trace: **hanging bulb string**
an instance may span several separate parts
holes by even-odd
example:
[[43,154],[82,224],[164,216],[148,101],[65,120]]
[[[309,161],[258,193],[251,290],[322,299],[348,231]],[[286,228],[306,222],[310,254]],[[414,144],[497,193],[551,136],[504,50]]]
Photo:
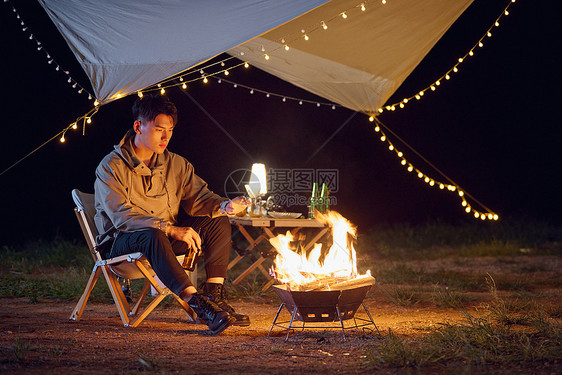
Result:
[[[184,80],[187,76],[198,73],[203,72],[217,65],[224,66],[227,61],[237,58],[233,56],[228,57],[223,59],[219,61],[203,66],[196,66],[187,70],[177,74],[160,82],[161,85],[164,85],[170,82],[173,82],[179,79]],[[186,83],[202,79],[199,76],[198,78],[190,80],[189,79]],[[244,63],[234,66],[237,67],[244,64]],[[175,85],[181,85],[184,81],[180,81],[183,82]],[[223,72],[227,69],[225,69],[220,72]],[[233,67],[228,69],[233,69]],[[147,89],[143,91],[148,91]]]
[[306,103],[310,104],[314,104],[319,107],[320,106],[329,106],[333,109],[341,106],[334,103],[325,102],[321,102],[294,97],[275,93],[259,89],[249,86],[242,84],[237,83],[220,77],[212,76],[212,78],[216,79],[220,83],[225,82],[231,85],[236,88],[240,87],[247,90],[252,94],[255,92],[266,95],[268,97],[272,96],[284,99],[284,102],[288,100],[298,102],[301,104]]
[[[281,49],[288,51],[290,50],[290,45],[294,42],[301,39],[307,41],[311,40],[310,35],[320,30],[326,30],[336,21],[346,22],[350,16],[352,14],[365,12],[367,9],[366,5],[369,1],[363,1],[357,5],[335,14],[330,19],[323,19],[311,26],[303,28],[298,32],[294,32],[285,36],[280,39],[280,46],[268,51],[262,46],[263,57],[267,60],[271,59],[269,53],[275,52]],[[382,0],[380,4],[385,5],[388,1]],[[244,55],[242,51],[240,55]]]
[[484,40],[487,38],[491,38],[493,29],[499,27],[500,23],[499,22],[502,18],[509,15],[509,9],[517,0],[509,0],[508,5],[503,10],[492,25],[488,28],[484,34],[470,50],[458,59],[457,63],[444,74],[428,86],[419,91],[415,94],[405,98],[398,102],[384,106],[378,109],[379,114],[385,111],[394,111],[399,108],[401,109],[405,107],[405,105],[414,99],[419,100],[423,97],[426,92],[431,91],[436,91],[443,81],[447,81],[451,79],[453,74],[458,72],[461,64],[468,58],[474,56],[476,50],[484,46]]
[[42,43],[37,39],[30,29],[23,20],[19,14],[16,9],[9,0],[4,0],[4,3],[11,6],[16,18],[19,20],[21,26],[24,33],[29,32],[29,40],[35,40],[37,47],[37,51],[43,51],[47,59],[47,63],[54,66],[56,71],[61,71],[68,77],[67,81],[71,86],[74,89],[80,94],[84,93],[88,95],[88,99],[91,100],[93,97],[91,93],[81,85],[73,78],[71,76],[69,71],[63,69],[52,56],[44,47]]
[[[387,142],[389,150],[396,153],[397,157],[401,159],[401,164],[407,167],[408,172],[416,172],[419,178],[431,186],[437,186],[442,190],[445,188],[450,191],[456,191],[461,199],[461,203],[467,213],[472,212],[475,218],[494,220],[498,220],[499,216],[477,199],[463,189],[459,185],[411,146],[388,127],[381,122],[378,118],[371,116],[369,120],[376,123],[375,132],[381,133],[380,141]],[[404,145],[408,149],[449,182],[449,184],[443,183],[427,175],[407,161],[402,152],[398,150],[394,144],[389,140],[385,133],[381,128],[383,128],[390,134]],[[469,198],[481,207],[488,212],[478,211],[470,205],[465,197]]]
[[44,142],[1,172],[0,175],[1,176],[8,172],[10,170],[42,148],[49,143],[60,136],[60,141],[64,143],[65,139],[66,132],[71,129],[78,129],[78,123],[81,122],[83,123],[83,135],[85,135],[85,128],[87,123],[91,123],[91,118],[96,114],[100,107],[94,107],[89,111],[85,114],[79,117],[72,123]]

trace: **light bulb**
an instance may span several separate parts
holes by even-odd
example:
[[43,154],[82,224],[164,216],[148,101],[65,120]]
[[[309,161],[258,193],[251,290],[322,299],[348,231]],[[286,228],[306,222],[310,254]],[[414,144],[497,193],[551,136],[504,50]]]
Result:
[[421,99],[420,95],[417,95],[414,97],[418,100],[420,100]]
[[427,183],[431,180],[427,177],[425,177],[424,181]]
[[406,163],[407,163],[405,159],[402,159],[401,162],[402,165],[406,165]]
[[497,27],[499,26],[499,22],[497,20],[494,25]]
[[60,138],[60,142],[63,143],[65,142],[65,139],[64,135]]
[[463,62],[463,58],[459,58],[458,60],[460,64],[461,63]]
[[265,54],[264,57],[266,60],[270,60],[268,59],[270,58],[268,54]]
[[418,177],[421,178],[423,177],[423,174],[420,172],[418,172]]
[[402,157],[403,155],[403,153],[401,152],[399,152],[397,153],[398,157]]
[[509,16],[509,14],[508,10],[505,10],[504,14],[507,16],[508,14]]
[[487,35],[489,37],[493,36],[492,35],[491,32],[488,32]]
[[304,37],[305,41],[308,41],[309,39],[308,35],[305,34]]
[[424,95],[424,91],[420,91],[419,94],[420,97]]
[[388,149],[389,147],[389,150],[393,151],[391,150],[394,150],[394,146],[393,145],[389,145]]
[[471,50],[469,53],[470,56],[473,56],[474,54],[475,53]]
[[381,142],[382,141],[385,141],[386,139],[386,138],[384,135],[380,137]]
[[348,16],[347,16],[346,12],[343,12],[341,15],[343,19],[347,19]]
[[407,172],[412,172],[413,171],[413,167],[410,165],[407,170],[409,171]]
[[444,184],[440,184],[439,187],[440,189],[444,189]]
[[493,218],[494,220],[498,220],[499,218],[500,217],[496,214],[494,214]]
[[204,77],[203,82],[205,83],[209,82],[208,81],[207,77]]
[[139,98],[142,98],[143,96],[143,94],[140,90],[137,94]]
[[373,122],[374,120],[374,116],[370,116],[369,119],[370,122]]
[[446,80],[449,80],[450,78],[451,77],[447,74],[445,77]]
[[489,213],[488,215],[488,219],[492,220],[493,218],[493,214]]
[[86,120],[87,123],[90,124],[91,124],[92,121],[90,117],[89,116]]
[[99,101],[96,99],[94,102],[94,106],[98,106],[99,105]]
[[284,45],[284,49],[287,51],[290,49],[288,45]]
[[375,127],[375,132],[379,132],[380,131],[380,127],[378,126]]
[[322,27],[325,31],[328,27],[324,21],[322,21]]
[[464,200],[463,199],[462,204],[463,208],[465,206],[467,206],[467,202]]
[[479,217],[479,213],[475,211],[474,213],[474,217],[477,218]]
[[456,67],[454,67],[453,70],[455,73],[458,72],[458,68]]
[[162,87],[160,91],[162,96],[163,95],[165,94],[165,89],[163,88]]
[[405,108],[404,103],[400,103],[400,106],[399,104],[400,108],[404,108],[404,106]]
[[225,70],[224,73],[225,76],[228,76],[229,75],[229,71],[227,70]]
[[248,68],[249,67],[249,63],[247,62],[245,62],[244,65],[245,68]]
[[182,85],[182,89],[186,89],[187,87],[186,83],[183,83]]
[[184,79],[182,78],[184,77],[180,77],[179,80],[181,82],[183,82]]
[[430,87],[432,91],[435,91],[436,87],[435,89],[435,86],[431,85],[433,86]]
[[459,190],[458,193],[458,195],[462,197],[463,195],[464,197],[464,192]]
[[483,43],[481,42],[479,42],[478,46],[481,47],[483,47]]
[[471,210],[471,208],[470,207],[466,207],[465,210],[468,214]]
[[77,129],[77,123],[73,123],[72,126],[73,129]]
[[254,92],[254,91],[252,88],[250,91],[250,94],[253,94]]

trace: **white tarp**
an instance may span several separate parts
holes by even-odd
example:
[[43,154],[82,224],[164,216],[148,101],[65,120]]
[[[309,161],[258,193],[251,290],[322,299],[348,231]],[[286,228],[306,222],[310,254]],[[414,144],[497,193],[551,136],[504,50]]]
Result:
[[282,24],[326,2],[327,0],[133,0],[124,1],[106,0],[38,0],[64,37],[90,79],[97,99],[103,103],[135,92],[194,66]]
[[[353,110],[372,113],[381,107],[473,0],[389,0],[385,6],[379,1],[364,2],[367,9],[363,12],[357,5],[362,3],[356,0],[338,0],[326,4],[280,27],[230,50],[229,53],[263,70],[295,85]],[[348,17],[344,20],[340,14],[346,10]],[[282,39],[289,47],[288,52],[283,48]],[[305,32],[309,37],[308,42],[304,38]],[[327,30],[321,27],[324,20]],[[267,61],[264,57],[265,53],[270,57]]]
[[[205,0],[146,0],[126,1],[104,0],[39,0],[64,37],[90,78],[96,97],[103,103],[145,88],[207,60],[225,51],[293,84],[351,109],[366,112],[374,112],[380,108],[473,0],[390,0],[384,5],[379,1],[339,0]],[[283,47],[282,39],[291,47],[287,52]],[[302,29],[311,38],[304,41]],[[340,15],[345,11],[348,17],[344,20]],[[321,27],[323,21],[329,27],[325,30]],[[366,11],[361,10],[361,3],[367,7]],[[266,52],[270,58],[264,59]]]

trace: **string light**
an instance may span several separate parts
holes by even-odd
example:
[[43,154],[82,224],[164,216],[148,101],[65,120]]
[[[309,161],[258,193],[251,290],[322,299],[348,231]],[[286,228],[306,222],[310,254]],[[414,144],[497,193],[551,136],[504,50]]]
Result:
[[[61,71],[61,67],[56,61],[43,46],[42,44],[35,36],[24,22],[14,6],[13,6],[9,0],[4,0],[4,3],[11,6],[16,19],[20,20],[20,24],[22,27],[22,32],[29,33],[29,40],[35,40],[36,44],[36,49],[38,52],[43,51],[49,65],[55,65],[55,71]],[[88,99],[91,100],[92,96],[88,91],[75,80],[71,77],[69,72],[65,70],[62,71],[68,76],[67,83],[69,83],[72,89],[76,90],[79,95],[84,93],[88,94]]]
[[[303,99],[275,93],[263,90],[249,86],[233,82],[226,79],[220,79],[221,82],[225,81],[223,82],[230,84],[235,88],[240,87],[249,91],[250,94],[257,93],[263,94],[267,98],[274,97],[281,98],[283,102],[291,101],[303,106],[303,103],[312,104],[317,106],[315,107],[329,106],[333,110],[341,106],[333,103],[321,102]],[[209,77],[219,80],[219,78],[210,75]]]
[[[381,142],[386,142],[389,150],[395,153],[400,160],[400,164],[406,167],[408,172],[415,172],[419,179],[431,187],[437,186],[441,191],[446,189],[451,192],[457,192],[457,196],[461,199],[461,205],[466,213],[472,212],[475,218],[480,218],[482,221],[487,219],[496,221],[499,220],[499,215],[493,212],[468,194],[440,171],[434,167],[433,168],[443,175],[450,183],[441,182],[433,178],[414,166],[414,165],[405,158],[403,152],[399,151],[393,143],[391,143],[384,131],[380,127],[384,127],[388,130],[378,119],[373,116],[369,117],[369,121],[376,121],[376,125],[374,131],[381,134],[380,138]],[[486,212],[477,210],[470,204],[466,198],[468,196],[482,207],[488,211]],[[415,152],[411,147],[401,140],[408,147]],[[392,134],[396,136],[393,132]]]
[[492,34],[491,30],[495,27],[499,27],[499,20],[503,17],[509,15],[508,9],[515,1],[511,0],[493,24],[471,49],[463,56],[458,59],[456,64],[443,75],[418,93],[401,101],[378,109],[378,113],[382,113],[386,110],[394,110],[393,107],[397,105],[404,109],[406,102],[405,100],[414,98],[420,100],[424,93],[429,90],[432,91],[436,91],[436,86],[440,86],[438,82],[444,78],[446,80],[450,80],[452,73],[458,73],[460,65],[465,62],[467,57],[473,57],[475,54],[475,50],[477,47],[482,48],[484,45],[483,41],[486,37],[490,38]]

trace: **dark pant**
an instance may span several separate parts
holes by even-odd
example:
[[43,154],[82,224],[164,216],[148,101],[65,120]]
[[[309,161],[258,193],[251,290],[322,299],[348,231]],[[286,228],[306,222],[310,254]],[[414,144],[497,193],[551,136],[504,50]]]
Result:
[[[110,253],[111,257],[137,252],[143,253],[162,282],[173,292],[178,295],[186,288],[194,285],[175,256],[186,254],[188,250],[187,243],[167,237],[163,231],[153,228],[148,229],[129,233],[120,233],[115,240]],[[200,234],[202,241],[202,248],[204,255],[206,274],[206,278],[217,277],[226,278],[226,274],[231,246],[231,227],[227,217],[210,218],[206,217],[185,217],[177,226],[191,227]]]

